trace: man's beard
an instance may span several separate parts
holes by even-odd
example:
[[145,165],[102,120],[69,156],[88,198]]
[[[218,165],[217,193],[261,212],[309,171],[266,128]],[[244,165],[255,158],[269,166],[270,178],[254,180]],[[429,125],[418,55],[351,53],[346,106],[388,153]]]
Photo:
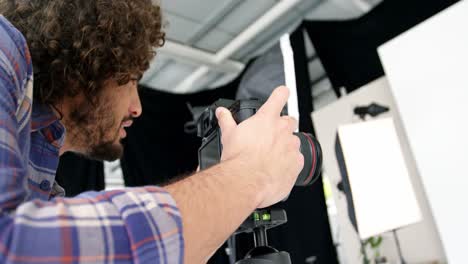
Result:
[[119,126],[116,126],[117,122],[113,115],[113,107],[108,103],[91,105],[89,102],[82,102],[70,113],[68,120],[68,126],[67,136],[74,146],[76,146],[76,151],[81,154],[90,159],[112,161],[119,159],[123,154],[123,147],[119,140],[121,125],[124,121],[132,118],[127,118],[119,122]]
[[117,142],[113,141],[115,142],[103,142],[96,145],[90,146],[89,151],[88,153],[85,153],[85,156],[92,159],[99,160],[113,161],[118,159],[122,157],[123,151],[123,147],[121,143]]

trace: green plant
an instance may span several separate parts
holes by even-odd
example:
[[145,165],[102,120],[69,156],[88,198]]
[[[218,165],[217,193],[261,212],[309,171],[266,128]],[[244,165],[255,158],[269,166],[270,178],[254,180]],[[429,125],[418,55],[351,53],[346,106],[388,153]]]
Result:
[[371,264],[371,259],[367,256],[366,247],[370,246],[374,254],[373,259],[374,263],[378,263],[381,261],[380,246],[381,245],[383,240],[382,236],[375,236],[377,237],[372,237],[368,239],[363,242],[361,242],[361,253],[363,257],[363,264]]

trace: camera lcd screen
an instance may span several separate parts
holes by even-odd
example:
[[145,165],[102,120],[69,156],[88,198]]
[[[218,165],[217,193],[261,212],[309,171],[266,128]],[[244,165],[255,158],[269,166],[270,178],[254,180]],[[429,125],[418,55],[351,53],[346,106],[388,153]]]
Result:
[[214,133],[207,138],[206,138],[202,144],[201,148],[199,150],[199,159],[200,169],[205,169],[210,167],[218,163],[219,163],[221,155],[220,136],[219,138],[218,133]]

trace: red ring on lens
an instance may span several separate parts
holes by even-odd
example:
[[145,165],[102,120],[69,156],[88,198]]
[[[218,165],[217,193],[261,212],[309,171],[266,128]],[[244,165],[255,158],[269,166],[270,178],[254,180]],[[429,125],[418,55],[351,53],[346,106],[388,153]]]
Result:
[[304,185],[306,185],[311,182],[311,181],[313,177],[313,172],[315,171],[316,163],[316,154],[315,145],[313,141],[307,133],[301,133],[306,137],[309,142],[310,146],[311,146],[312,150],[311,154],[313,158],[312,159],[312,166],[308,176],[304,182]]

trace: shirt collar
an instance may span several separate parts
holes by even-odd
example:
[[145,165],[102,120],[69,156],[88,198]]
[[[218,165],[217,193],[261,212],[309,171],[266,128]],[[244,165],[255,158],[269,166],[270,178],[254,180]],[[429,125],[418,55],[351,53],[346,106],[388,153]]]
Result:
[[32,127],[31,125],[32,132],[35,132],[49,126],[50,125],[56,121],[58,121],[58,119],[52,110],[50,106],[47,105],[34,103],[32,109]]
[[41,132],[44,136],[47,141],[59,149],[63,144],[65,133],[65,128],[55,114],[50,106],[42,104],[33,104],[32,111],[32,117],[31,132]]

